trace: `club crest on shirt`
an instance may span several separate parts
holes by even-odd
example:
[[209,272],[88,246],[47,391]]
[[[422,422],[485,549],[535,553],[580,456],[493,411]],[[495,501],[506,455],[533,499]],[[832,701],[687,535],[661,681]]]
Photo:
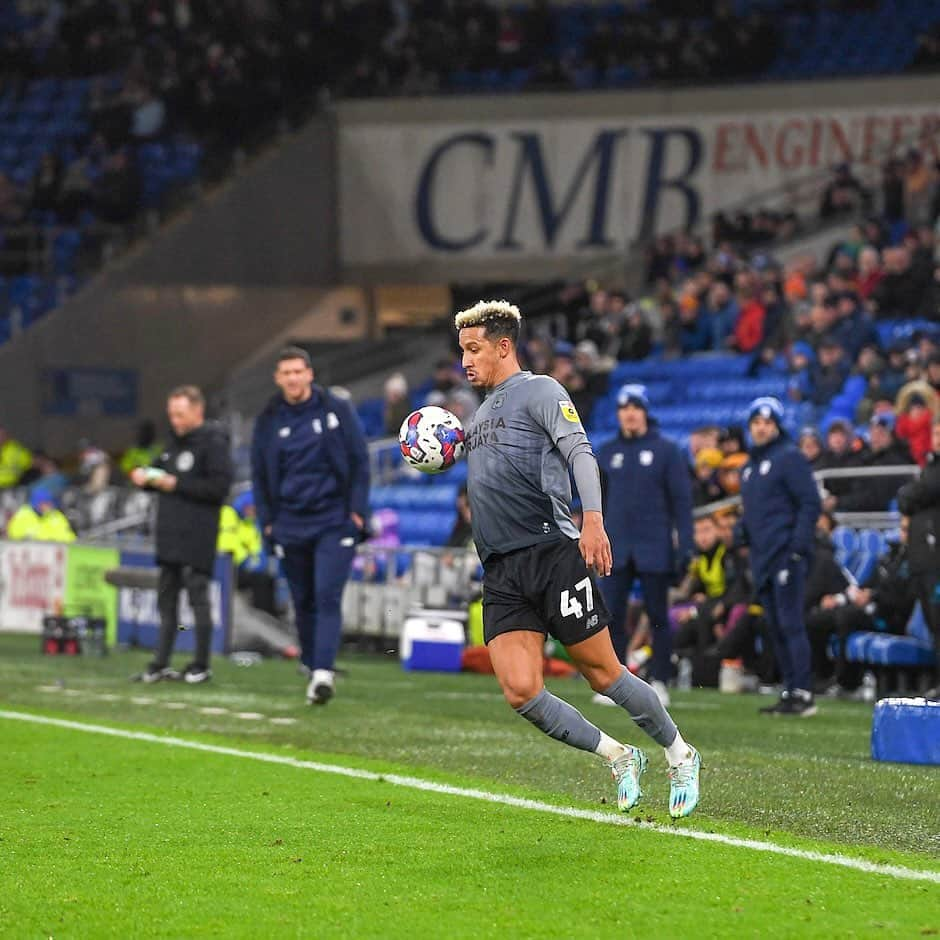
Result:
[[182,472],[187,472],[193,468],[194,464],[194,456],[189,450],[181,452],[177,457],[176,464],[177,469]]
[[639,463],[644,466],[649,466],[653,463],[654,455],[652,451],[648,450],[644,450],[639,452]]
[[326,420],[326,425],[329,430],[334,430],[339,427],[339,420],[334,412],[331,411],[327,413]]
[[290,435],[291,431],[290,427],[286,426],[279,429],[278,433],[279,437],[284,438],[288,437]]
[[611,469],[619,469],[623,467],[624,461],[624,455],[621,453],[614,453],[611,458]]
[[491,410],[495,410],[501,408],[505,401],[505,394],[498,394],[493,400],[491,406]]
[[317,434],[321,434],[323,429],[322,422],[320,418],[314,418],[312,421],[312,425],[313,431]]
[[759,471],[760,475],[766,475],[770,470],[772,465],[770,460],[763,460],[759,466]]
[[580,423],[580,419],[577,411],[571,401],[565,401],[559,401],[559,407],[564,418],[568,421],[574,423]]
[[742,481],[745,482],[750,478],[752,470],[752,466],[746,466],[742,472]]

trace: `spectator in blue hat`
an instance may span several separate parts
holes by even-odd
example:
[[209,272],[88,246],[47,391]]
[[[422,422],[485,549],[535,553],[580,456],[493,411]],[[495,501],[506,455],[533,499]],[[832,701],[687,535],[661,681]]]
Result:
[[604,516],[612,546],[613,571],[601,585],[611,612],[610,634],[618,657],[625,663],[627,639],[625,622],[627,603],[634,580],[639,578],[653,637],[653,652],[650,671],[651,684],[665,705],[670,700],[667,685],[672,676],[672,646],[667,603],[668,589],[675,576],[684,574],[693,550],[691,485],[685,461],[678,445],[659,434],[657,422],[649,414],[650,404],[645,386],[627,383],[617,395],[619,435],[599,449],[597,457],[604,488]]
[[783,679],[783,689],[778,703],[760,710],[766,714],[807,717],[815,714],[811,653],[803,615],[806,581],[813,550],[816,524],[820,511],[820,498],[808,463],[783,430],[783,407],[775,397],[762,397],[754,400],[748,410],[748,428],[751,438],[750,459],[741,474],[741,492],[743,507],[742,536],[748,546],[755,592],[766,616],[779,669]]
[[36,485],[31,491],[29,501],[18,509],[8,521],[6,535],[9,540],[45,541],[66,543],[75,541],[76,536],[67,518],[61,511],[51,490],[41,485]]

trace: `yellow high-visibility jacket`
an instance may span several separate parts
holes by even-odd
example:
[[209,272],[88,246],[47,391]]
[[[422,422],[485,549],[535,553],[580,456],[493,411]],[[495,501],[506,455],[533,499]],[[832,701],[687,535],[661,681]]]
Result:
[[28,505],[24,505],[14,513],[7,526],[7,538],[14,540],[26,540],[68,543],[76,540],[76,536],[66,516],[60,510],[53,510],[43,515],[38,514]]
[[7,488],[15,486],[24,473],[32,464],[32,454],[25,446],[11,439],[0,445],[0,488]]

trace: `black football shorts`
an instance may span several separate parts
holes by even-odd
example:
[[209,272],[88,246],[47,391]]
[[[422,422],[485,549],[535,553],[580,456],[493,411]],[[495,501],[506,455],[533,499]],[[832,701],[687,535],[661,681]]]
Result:
[[484,639],[488,643],[494,636],[515,631],[532,631],[550,634],[567,647],[587,639],[608,626],[610,615],[594,577],[581,556],[577,541],[565,537],[488,558],[484,565],[483,594]]

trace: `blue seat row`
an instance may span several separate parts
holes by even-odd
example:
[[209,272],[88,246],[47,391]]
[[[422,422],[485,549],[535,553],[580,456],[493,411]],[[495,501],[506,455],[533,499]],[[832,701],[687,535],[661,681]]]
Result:
[[418,545],[441,546],[446,543],[453,529],[456,518],[456,511],[445,512],[441,509],[431,511],[423,510],[401,512],[399,520],[399,536],[402,544],[411,545]]
[[384,508],[399,510],[425,510],[438,509],[449,512],[455,509],[459,487],[458,483],[444,481],[435,486],[414,485],[406,483],[371,487],[370,502],[373,509]]
[[851,573],[858,583],[862,584],[872,575],[878,563],[878,559],[887,551],[888,543],[897,534],[871,529],[857,530],[847,526],[838,526],[833,530],[832,537],[837,561]]
[[870,631],[861,631],[850,634],[846,642],[846,657],[848,661],[874,666],[920,668],[929,668],[935,664],[936,658],[927,624],[919,602],[915,607],[907,626],[906,634],[902,636]]
[[640,382],[653,379],[679,379],[692,380],[713,377],[745,377],[752,366],[752,357],[744,355],[704,354],[682,359],[659,359],[651,358],[637,362],[620,362],[610,373],[611,387],[633,381]]

